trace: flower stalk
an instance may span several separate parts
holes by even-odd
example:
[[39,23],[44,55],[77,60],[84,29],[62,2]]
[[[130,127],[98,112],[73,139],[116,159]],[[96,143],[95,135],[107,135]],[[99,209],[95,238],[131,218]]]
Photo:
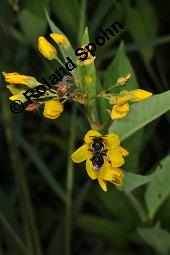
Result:
[[66,243],[65,250],[65,255],[70,255],[71,253],[71,247],[72,229],[72,202],[73,186],[74,172],[74,168],[73,163],[70,157],[71,152],[74,150],[76,135],[76,126],[75,128],[76,120],[76,106],[74,106],[72,112],[71,122],[70,127],[70,136],[68,148],[68,157],[66,183],[66,220],[65,239]]

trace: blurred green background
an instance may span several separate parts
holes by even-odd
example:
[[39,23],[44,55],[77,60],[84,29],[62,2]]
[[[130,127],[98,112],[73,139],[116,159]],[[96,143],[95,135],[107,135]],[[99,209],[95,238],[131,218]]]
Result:
[[[166,178],[157,180],[150,183],[148,178],[140,175],[151,175],[154,170],[166,166],[167,171],[170,164],[168,154],[170,141],[169,130],[170,117],[167,113],[161,117],[124,140],[123,145],[130,152],[124,170],[131,173],[129,180],[135,179],[135,185],[127,184],[128,188],[123,191],[110,185],[107,193],[103,192],[95,181],[89,180],[85,170],[85,165],[73,165],[70,159],[71,152],[82,143],[82,138],[90,128],[82,107],[78,106],[74,107],[71,103],[66,103],[64,112],[60,118],[56,120],[45,119],[41,112],[24,112],[20,114],[15,114],[10,111],[9,94],[1,75],[0,98],[0,131],[1,135],[0,152],[1,167],[0,174],[0,255],[54,255],[59,254],[103,255],[140,254],[144,255],[157,254],[170,254],[170,174]],[[125,27],[121,35],[115,37],[102,47],[97,47],[97,58],[95,62],[98,76],[101,80],[112,84],[113,80],[129,71],[130,65],[128,57],[135,73],[137,81],[133,78],[132,82],[138,83],[140,88],[150,91],[155,94],[162,93],[168,90],[170,86],[169,72],[170,68],[170,21],[169,17],[170,1],[148,0],[140,1],[96,0],[92,1],[78,0],[0,0],[0,71],[15,72],[33,76],[38,79],[48,77],[56,68],[56,64],[44,59],[37,51],[37,38],[42,35],[48,35],[51,31],[45,12],[46,9],[51,19],[67,36],[75,49],[81,45],[81,41],[85,27],[88,26],[91,42],[99,32],[100,28],[107,28],[117,20]],[[154,194],[157,194],[158,201],[154,210],[149,207],[155,201]],[[114,59],[113,68],[108,75],[107,69]],[[124,48],[119,47],[121,41],[124,41]]]

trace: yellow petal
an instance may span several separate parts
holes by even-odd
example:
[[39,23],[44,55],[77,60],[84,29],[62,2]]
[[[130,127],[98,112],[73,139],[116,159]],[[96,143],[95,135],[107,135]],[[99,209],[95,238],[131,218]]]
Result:
[[98,174],[98,178],[109,181],[112,181],[113,177],[113,173],[111,164],[106,160],[108,159],[104,159],[104,163],[101,169]]
[[45,103],[44,111],[43,113],[44,117],[50,118],[51,119],[55,119],[60,116],[60,115],[63,110],[63,106],[61,102],[57,100],[50,100],[46,102]]
[[129,108],[129,104],[127,103],[128,104],[118,105],[113,106],[111,114],[111,118],[114,120],[115,119],[119,119],[124,117],[128,114]]
[[61,34],[51,33],[50,35],[51,37],[56,43],[61,45],[62,47],[67,49],[67,48],[71,47],[70,43],[68,39],[65,35]]
[[138,89],[131,91],[132,92],[134,96],[134,100],[137,102],[143,100],[152,96],[152,93],[141,89]]
[[120,145],[120,140],[118,135],[112,133],[110,134],[109,134],[103,137],[104,142],[105,140],[106,145],[106,149],[112,149],[110,148],[114,149]]
[[84,162],[82,161],[86,160],[90,153],[88,150],[88,146],[85,144],[83,145],[74,152],[73,153],[71,156],[71,157],[73,161],[73,162],[77,163]]
[[25,91],[26,90],[22,88],[21,90],[21,87],[16,87],[18,86],[14,84],[10,84],[8,85],[7,86],[7,87],[12,94],[15,95],[19,94],[20,92],[24,93]]
[[9,86],[8,88],[10,89],[13,84],[20,84],[25,85],[30,88],[33,88],[41,84],[33,77],[31,76],[22,75],[16,72],[11,73],[7,73],[3,72],[4,78],[5,76],[5,81],[9,83],[14,83],[7,86]]
[[129,152],[125,149],[122,147],[120,145],[117,149],[117,152],[118,150],[121,154],[121,155],[125,157],[129,155]]
[[114,170],[114,177],[112,181],[111,182],[116,185],[120,186],[124,183],[123,182],[124,175],[123,172],[119,169],[118,168]]
[[113,120],[124,118],[128,113],[123,113],[117,112],[112,109],[111,118]]
[[88,58],[85,60],[77,60],[76,62],[78,66],[81,66],[86,65],[84,66],[92,64],[94,61],[96,57],[92,57],[94,58]]
[[87,158],[86,163],[86,170],[90,178],[94,180],[95,179],[98,177],[98,171],[94,170],[93,167],[92,163],[90,159],[91,158]]
[[86,144],[91,143],[92,143],[92,142],[95,136],[96,137],[101,137],[102,135],[97,131],[93,130],[89,130],[85,136],[84,139],[85,143],[88,143]]
[[8,98],[13,101],[18,100],[22,102],[23,103],[27,101],[27,100],[23,94],[22,92],[19,93]]
[[108,155],[110,160],[111,160],[111,163],[113,167],[119,167],[123,165],[124,163],[125,162],[123,157],[120,152],[119,153],[116,149],[114,150],[108,150],[107,155]]
[[107,189],[107,182],[104,180],[100,178],[98,178],[99,185],[100,185],[104,192],[105,191],[106,193]]
[[123,172],[118,168],[112,167],[107,161],[106,159],[105,162],[100,171],[99,172],[98,177],[98,181],[100,178],[101,185],[105,185],[101,182],[101,180],[106,181],[108,181],[117,185],[122,185],[124,176]]
[[128,103],[124,103],[126,104],[116,105],[115,109],[117,109],[115,110],[122,113],[126,112],[125,113],[129,111],[129,104]]
[[57,52],[55,48],[43,37],[39,37],[38,40],[38,49],[43,56],[50,60],[55,59],[57,55]]
[[[83,62],[84,65],[89,65],[93,63],[96,57],[88,57],[86,61],[85,59]],[[82,61],[81,60],[81,62],[82,62]]]

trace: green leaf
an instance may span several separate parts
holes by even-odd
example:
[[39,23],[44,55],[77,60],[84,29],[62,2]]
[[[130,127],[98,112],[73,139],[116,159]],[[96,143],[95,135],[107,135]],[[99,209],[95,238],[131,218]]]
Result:
[[139,130],[168,111],[169,109],[170,111],[170,91],[157,95],[153,96],[150,98],[138,103],[136,103],[130,106],[130,110],[127,116],[120,120],[113,121],[109,129],[109,133],[114,132],[118,134],[121,138],[122,141],[126,139]]
[[106,4],[105,0],[100,0],[97,5],[95,9],[94,10],[94,11],[91,22],[90,27],[90,29],[94,35],[95,30],[99,27],[101,22],[102,22],[103,18],[104,20],[107,13],[108,13],[110,9],[113,9],[113,5],[114,5],[116,1],[114,0],[110,1],[109,0],[107,4]]
[[136,213],[129,202],[127,196],[122,192],[120,192],[120,190],[115,188],[112,184],[110,184],[109,191],[110,192],[103,192],[102,189],[99,193],[99,190],[96,189],[96,193],[95,195],[99,204],[101,204],[102,209],[101,209],[105,214],[106,215],[108,213],[114,216],[117,220],[121,220],[122,223],[126,223],[128,226],[132,226],[132,220],[134,225],[135,225],[135,219],[138,223],[138,217],[136,214]]
[[46,19],[38,16],[25,9],[20,13],[19,17],[20,23],[22,30],[24,33],[29,43],[30,43],[35,46],[37,44],[37,40],[39,36],[40,36],[45,32],[47,25]]
[[140,173],[141,171],[140,172],[141,167],[139,163],[140,154],[143,147],[143,143],[140,141],[144,141],[145,136],[144,135],[144,131],[145,130],[141,129],[139,131],[135,133],[130,137],[122,144],[125,149],[126,147],[126,149],[129,153],[128,157],[126,158],[124,167],[125,171],[129,171],[135,173]]
[[[137,7],[132,7],[129,5],[127,5],[127,27],[132,37],[136,43],[140,43],[146,41],[147,38],[147,40],[154,39],[156,35],[158,28],[158,20],[156,16],[155,10],[153,9],[153,5],[147,0],[143,0],[145,1],[139,1],[143,3],[139,3]],[[153,52],[153,48],[149,48],[145,49],[141,49],[140,52],[142,56],[146,61],[150,61],[153,56],[154,50]]]
[[170,161],[170,156],[165,157],[160,163],[160,165],[156,168],[155,173],[148,186],[145,194],[145,198],[146,204],[150,218],[153,218],[155,214],[158,209],[169,195],[170,195],[170,173],[169,169]]
[[122,187],[121,186],[121,190],[126,192],[130,192],[139,187],[147,183],[151,180],[152,175],[143,176],[143,175],[136,174],[128,172],[128,173],[125,174],[124,183]]
[[45,17],[44,9],[50,10],[49,9],[50,0],[30,0],[28,1],[23,1],[23,9],[25,9],[34,14],[37,16],[38,16],[44,19]]
[[163,255],[170,254],[168,253],[170,250],[170,233],[163,229],[158,226],[156,226],[152,228],[139,228],[138,231],[139,234],[146,243],[147,243],[154,249],[158,252]]
[[64,0],[66,1],[60,0],[52,0],[53,9],[56,16],[60,21],[60,22],[64,28],[64,31],[70,36],[74,35],[73,36],[74,40],[75,40],[77,33],[77,27],[79,20],[79,14],[78,16],[79,10],[79,2],[75,0],[69,1],[71,0]]
[[116,241],[121,238],[122,239],[123,237],[123,239],[127,236],[129,231],[127,227],[123,224],[121,223],[117,223],[113,221],[98,217],[89,215],[81,215],[78,219],[78,225],[85,230],[93,233],[97,235],[101,235],[108,238],[113,240]]
[[[126,87],[127,91],[129,89],[133,89],[139,87],[134,71],[128,58],[126,55],[123,42],[122,41],[117,51],[117,53],[114,59],[109,66],[106,72],[105,71],[104,82],[104,88],[106,88],[110,87],[114,84],[115,84],[118,78],[122,76],[124,76],[128,73],[131,73],[132,75],[131,79],[127,82]],[[121,91],[120,90],[119,88],[115,88],[117,89],[114,89],[114,93],[117,92]],[[125,88],[121,89],[122,91]]]

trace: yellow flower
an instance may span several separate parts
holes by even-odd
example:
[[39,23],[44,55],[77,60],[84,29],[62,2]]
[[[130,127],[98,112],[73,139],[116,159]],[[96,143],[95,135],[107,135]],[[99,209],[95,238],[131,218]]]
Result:
[[12,84],[9,84],[7,87],[13,95],[13,97],[12,95],[9,99],[13,101],[18,100],[19,100],[23,103],[27,101],[27,100],[23,94],[26,90],[24,89],[18,89],[16,85]]
[[119,168],[124,164],[124,160],[123,156],[127,156],[128,152],[120,146],[120,141],[119,137],[115,134],[110,134],[103,136],[97,131],[91,130],[87,132],[84,138],[84,144],[74,152],[71,156],[72,160],[76,163],[80,163],[86,160],[86,169],[87,173],[92,180],[97,179],[101,187],[104,191],[107,191],[107,181],[108,181],[117,185],[122,185],[124,174]]
[[44,111],[43,113],[44,117],[52,119],[55,119],[60,116],[61,112],[63,111],[63,107],[62,103],[58,100],[50,100],[46,102],[45,103]]
[[129,105],[128,101],[137,102],[145,99],[153,95],[149,92],[141,89],[135,89],[137,90],[128,91],[124,91],[120,92],[120,94],[116,96],[112,96],[109,101],[113,105],[111,113],[111,117],[113,120],[118,119],[125,117],[128,113],[130,108]]
[[85,47],[87,45],[82,45],[84,46],[79,47],[83,49],[83,51],[81,49],[80,52],[83,52],[84,50],[84,52],[88,53],[87,58],[86,60],[82,60],[78,59],[77,62],[78,65],[88,65],[94,62],[94,61],[96,57],[95,56],[93,57],[90,53]]
[[85,84],[90,85],[93,81],[93,76],[91,75],[86,75],[85,74],[84,79]]
[[70,47],[71,46],[69,41],[67,37],[65,35],[61,34],[51,33],[50,35],[53,40],[58,44],[59,44],[64,48],[66,49]]
[[10,73],[2,72],[3,76],[4,74],[5,80],[6,82],[14,84],[18,84],[25,85],[30,88],[34,88],[36,86],[40,85],[40,84],[34,77],[30,76],[22,75],[16,72]]
[[44,57],[45,57],[50,60],[55,59],[57,55],[57,52],[55,48],[43,37],[39,37],[38,40],[38,49]]

